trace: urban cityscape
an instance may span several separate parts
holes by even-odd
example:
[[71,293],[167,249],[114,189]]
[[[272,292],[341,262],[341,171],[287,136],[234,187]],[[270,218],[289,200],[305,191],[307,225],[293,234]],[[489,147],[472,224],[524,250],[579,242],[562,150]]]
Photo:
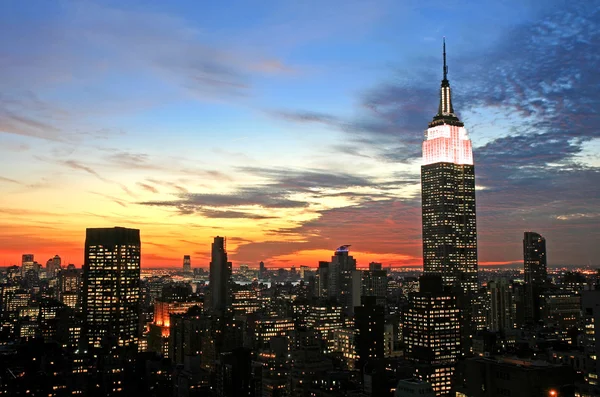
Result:
[[[44,221],[37,224],[43,234],[33,234],[25,223],[16,225],[24,231],[11,235],[11,204],[1,205],[4,233],[0,238],[0,371],[0,396],[339,397],[490,397],[495,396],[600,397],[600,263],[592,246],[583,254],[567,234],[594,242],[598,233],[597,158],[587,165],[571,163],[556,154],[570,151],[555,132],[534,132],[536,139],[558,145],[545,153],[534,153],[536,144],[515,157],[499,150],[494,161],[478,162],[486,147],[472,142],[473,132],[486,129],[471,125],[472,115],[462,119],[462,103],[477,103],[464,97],[484,94],[467,90],[468,75],[461,78],[464,88],[450,80],[466,69],[453,68],[452,40],[441,35],[435,42],[436,53],[426,56],[436,73],[423,82],[436,104],[423,120],[417,112],[419,129],[402,131],[405,142],[416,142],[418,154],[400,154],[393,161],[418,164],[418,178],[409,182],[368,182],[348,174],[334,174],[337,179],[352,179],[340,191],[328,192],[335,182],[315,171],[291,176],[291,171],[261,170],[262,175],[277,175],[280,184],[239,187],[239,198],[223,193],[191,193],[174,180],[160,185],[180,192],[175,200],[147,200],[72,159],[62,163],[107,185],[118,185],[138,206],[174,210],[155,222],[168,224],[178,217],[193,215],[224,222],[197,236],[188,224],[185,251],[156,239],[154,225],[132,212],[129,221],[91,205],[86,216],[98,221],[78,227],[76,242],[64,243],[66,255],[51,241],[70,239],[60,224],[80,224],[77,217],[62,216],[58,225]],[[330,233],[331,228],[307,216],[315,205],[298,202],[320,190],[320,200],[358,200],[374,193],[375,184],[388,185],[390,190],[368,203],[387,200],[416,184],[408,195],[412,204],[394,200],[384,211],[410,211],[419,234],[408,243],[393,242],[391,250],[365,244],[405,224],[376,212],[370,224],[341,207],[319,208],[320,217],[331,210],[340,229],[357,228],[358,234]],[[591,176],[580,186],[589,204],[570,203],[568,195],[545,201],[547,193],[525,177],[514,186],[527,191],[525,198],[545,208],[562,208],[554,223],[532,222],[526,206],[509,215],[510,202],[494,204],[495,216],[485,209],[496,192],[509,200],[489,182],[497,171],[497,182],[519,179],[504,173],[508,163],[523,161],[517,170],[533,178],[538,170],[551,186],[563,183],[551,175],[585,170]],[[480,259],[488,241],[478,236],[514,224],[519,233],[499,242],[498,260]],[[13,101],[0,97],[0,130],[0,137],[15,125],[2,120],[18,120]],[[37,194],[35,206],[17,216],[45,219],[44,200],[54,200]],[[95,193],[127,213],[133,205],[108,193]],[[305,114],[302,122],[332,124],[339,122],[322,114]],[[255,244],[252,226],[280,238]],[[551,170],[540,171],[526,156],[544,158]],[[0,174],[0,183],[24,189],[26,184]],[[503,145],[516,147],[529,145],[509,134]],[[501,252],[503,246],[519,246],[519,258]],[[273,226],[285,211],[296,210],[283,225]],[[231,75],[206,61],[205,72]],[[140,189],[156,195],[155,184],[136,183]],[[583,111],[583,117],[598,120],[598,108]],[[131,165],[131,169],[158,172],[154,165]],[[284,186],[297,188],[296,194],[276,195]],[[567,137],[581,146],[589,138],[575,135]],[[600,17],[600,4],[592,5],[590,15]],[[572,81],[560,80],[561,89],[571,89]],[[561,262],[549,255],[560,246]],[[600,59],[595,53],[589,62],[600,67]],[[211,82],[214,89],[224,89],[225,82]],[[597,28],[586,43],[600,38]],[[577,8],[560,12],[586,14]],[[535,107],[550,106],[538,98]],[[249,224],[227,223],[241,218]],[[81,205],[76,199],[66,207]],[[583,129],[588,121],[576,121]],[[411,254],[414,243],[420,253]],[[557,93],[547,88],[549,98]],[[579,184],[579,176],[568,175]]]

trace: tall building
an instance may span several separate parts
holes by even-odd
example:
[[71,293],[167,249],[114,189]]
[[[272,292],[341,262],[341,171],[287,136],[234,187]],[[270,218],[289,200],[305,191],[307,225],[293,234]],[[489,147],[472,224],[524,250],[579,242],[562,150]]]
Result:
[[46,266],[46,277],[49,278],[55,278],[60,270],[61,270],[61,258],[57,255],[55,255],[55,256],[47,261]]
[[75,269],[66,269],[59,272],[58,279],[58,299],[64,304],[74,309],[80,309],[80,299],[79,301],[81,287],[80,283],[81,279],[79,272]]
[[265,265],[263,261],[262,260],[259,264],[259,280],[261,280],[265,278],[266,274],[266,269]]
[[329,297],[336,300],[343,308],[344,312],[348,315],[352,315],[355,306],[360,305],[360,285],[361,287],[360,273],[356,273],[356,261],[353,257],[349,255],[348,245],[343,245],[336,249],[328,268],[328,282],[327,289]]
[[377,298],[377,304],[385,307],[386,300],[388,281],[387,276],[387,272],[381,268],[381,264],[373,263],[369,263],[369,270],[367,270],[362,272],[362,296],[372,296]]
[[383,306],[377,304],[377,298],[374,296],[363,297],[363,305],[355,308],[356,347],[357,359],[356,364],[358,369],[362,371],[367,363],[372,360],[382,360],[384,356],[385,311]]
[[231,293],[232,262],[228,262],[226,247],[226,238],[217,236],[212,244],[210,268],[209,280],[210,298],[211,303],[209,308],[213,311],[222,313],[231,307],[232,298]]
[[329,262],[325,261],[319,261],[317,272],[316,270],[315,285],[316,290],[315,292],[316,296],[324,298],[329,296],[328,290],[329,274]]
[[410,293],[408,307],[404,314],[403,340],[406,346],[405,357],[416,365],[415,377],[420,380],[430,382],[437,396],[445,396],[449,394],[451,389],[457,361],[460,354],[460,337],[459,314],[456,304],[456,299],[453,295],[446,293],[441,275],[423,275],[420,279],[420,292]]
[[504,331],[515,328],[515,314],[513,308],[513,294],[512,285],[505,279],[499,279],[497,280],[491,280],[488,284],[488,293],[490,296],[490,307],[488,323],[488,328],[490,331],[497,332]]
[[183,272],[186,273],[192,273],[191,264],[191,259],[190,255],[184,255],[183,262]]
[[141,243],[139,230],[119,227],[112,228],[90,228],[86,229],[85,256],[83,271],[83,309],[85,316],[84,338],[90,346],[99,347],[106,345],[131,346],[137,349],[140,302],[140,257]]
[[22,257],[21,271],[21,275],[24,277],[30,271],[34,271],[35,269],[34,255],[32,254],[23,254]]
[[441,274],[445,285],[460,287],[465,293],[476,291],[478,286],[477,266],[477,244],[474,166],[471,143],[464,125],[453,111],[450,86],[447,76],[446,55],[444,42],[443,60],[443,79],[441,85],[439,109],[425,132],[423,147],[423,164],[421,168],[422,202],[423,264],[425,273],[434,273]]
[[523,242],[524,264],[525,294],[525,307],[524,314],[526,323],[536,323],[541,320],[540,305],[541,295],[546,284],[547,274],[546,239],[536,232],[525,232]]

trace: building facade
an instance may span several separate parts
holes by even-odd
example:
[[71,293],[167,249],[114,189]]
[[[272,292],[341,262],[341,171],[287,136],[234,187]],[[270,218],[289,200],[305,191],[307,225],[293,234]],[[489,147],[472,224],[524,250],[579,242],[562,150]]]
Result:
[[85,260],[83,270],[83,308],[85,315],[85,323],[84,332],[88,345],[95,347],[101,347],[105,345],[129,346],[133,345],[137,351],[140,304],[140,257],[141,243],[139,230],[116,227],[114,228],[88,228],[86,232],[85,251]]

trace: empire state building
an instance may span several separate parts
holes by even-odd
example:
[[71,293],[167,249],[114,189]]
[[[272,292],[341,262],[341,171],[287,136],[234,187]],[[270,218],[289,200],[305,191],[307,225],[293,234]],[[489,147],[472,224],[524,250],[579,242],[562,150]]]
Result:
[[475,185],[475,179],[472,146],[464,125],[454,112],[446,62],[446,50],[444,41],[443,52],[443,79],[441,83],[439,109],[425,132],[423,146],[423,161],[421,169],[423,254],[424,273],[435,273],[441,275],[446,286],[450,286],[468,295],[478,289],[478,278]]

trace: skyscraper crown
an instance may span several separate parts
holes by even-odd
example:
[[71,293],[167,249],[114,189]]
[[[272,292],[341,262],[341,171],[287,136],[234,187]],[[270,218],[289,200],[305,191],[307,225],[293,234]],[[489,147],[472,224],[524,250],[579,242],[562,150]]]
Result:
[[446,50],[445,37],[443,43],[443,78],[441,82],[440,97],[438,112],[434,117],[432,121],[429,125],[430,127],[445,124],[460,126],[464,125],[454,113],[452,101],[450,84],[448,78],[448,68],[446,58]]

